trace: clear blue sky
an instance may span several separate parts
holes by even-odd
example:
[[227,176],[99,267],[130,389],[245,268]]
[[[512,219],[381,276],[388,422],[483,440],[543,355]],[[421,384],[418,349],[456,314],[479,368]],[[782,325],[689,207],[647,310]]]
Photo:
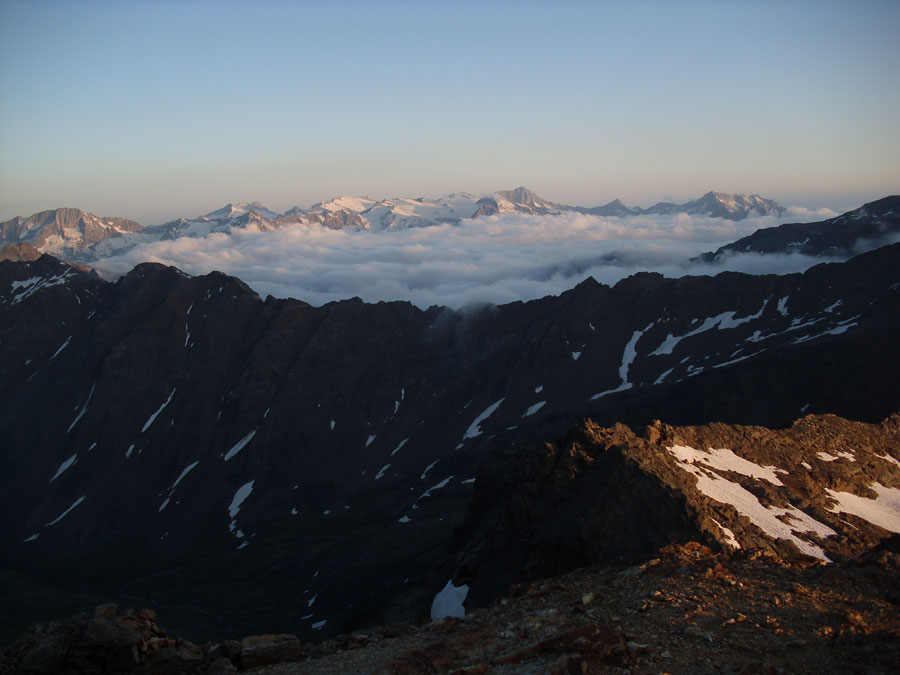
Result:
[[594,205],[617,197],[644,206],[663,197],[690,198],[709,190],[760,193],[790,204],[844,208],[900,190],[900,3],[896,2],[405,2],[24,2],[0,0],[0,220],[62,205],[154,223],[209,211],[229,201],[258,200],[277,211],[348,193],[378,198],[506,189],[523,183],[553,201]]

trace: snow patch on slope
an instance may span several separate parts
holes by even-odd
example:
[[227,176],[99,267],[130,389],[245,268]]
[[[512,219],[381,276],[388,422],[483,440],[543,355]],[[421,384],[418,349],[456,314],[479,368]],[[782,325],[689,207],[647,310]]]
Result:
[[[765,507],[754,494],[738,484],[724,478],[710,470],[717,463],[723,461],[723,457],[714,458],[710,455],[689,447],[676,445],[668,449],[671,455],[677,459],[681,468],[697,478],[697,490],[716,501],[733,506],[738,513],[749,518],[752,523],[770,537],[788,539],[803,553],[822,560],[829,561],[821,547],[797,535],[810,532],[821,537],[833,536],[837,534],[834,530],[791,505],[787,508]],[[742,469],[741,474],[750,469],[742,462],[735,462],[726,455],[723,462],[733,467],[726,470]],[[768,467],[753,466],[752,472],[765,480],[769,480]]]
[[463,604],[467,596],[469,586],[464,584],[458,587],[453,584],[452,580],[448,580],[444,588],[434,597],[430,613],[432,621],[440,620],[450,617],[457,617],[461,618],[465,616],[465,609]]
[[76,507],[87,497],[83,495],[77,499],[74,503],[61,513],[58,517],[47,523],[46,523],[45,527],[49,527],[57,523],[61,520]]
[[49,481],[51,483],[60,475],[74,464],[76,463],[77,457],[77,453],[76,453],[61,463],[56,472],[53,476]]
[[237,442],[224,456],[224,461],[228,461],[237,454],[252,440],[258,430],[254,429]]
[[152,424],[165,407],[169,404],[172,399],[176,390],[174,387],[166,401],[152,414],[142,428],[141,433],[145,432]]
[[834,491],[826,488],[827,494],[837,502],[829,511],[836,513],[849,513],[891,532],[900,533],[900,489],[887,487],[877,482],[869,486],[878,496],[874,499],[866,498],[851,493]]
[[482,432],[480,427],[481,423],[493,414],[505,399],[505,396],[489,406],[476,417],[463,436],[463,440],[465,440],[479,436]]
[[619,373],[622,383],[616,388],[602,392],[591,396],[591,400],[595,400],[604,396],[626,390],[631,388],[633,384],[628,381],[628,374],[630,367],[636,356],[636,345],[641,336],[652,327],[652,323],[642,330],[636,330],[629,341],[625,346],[623,353],[622,361],[619,369]]

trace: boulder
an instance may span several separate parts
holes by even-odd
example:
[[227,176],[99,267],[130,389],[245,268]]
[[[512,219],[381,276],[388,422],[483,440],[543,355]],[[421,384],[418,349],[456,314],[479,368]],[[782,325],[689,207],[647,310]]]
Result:
[[269,665],[285,661],[295,661],[301,658],[301,650],[299,640],[294,634],[266,634],[246,637],[241,641],[240,660],[242,668],[248,668]]

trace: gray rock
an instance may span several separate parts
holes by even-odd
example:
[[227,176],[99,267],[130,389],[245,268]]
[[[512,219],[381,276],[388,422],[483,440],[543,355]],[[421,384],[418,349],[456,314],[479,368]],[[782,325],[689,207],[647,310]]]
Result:
[[265,634],[246,637],[241,641],[240,660],[242,668],[248,668],[269,665],[285,661],[299,660],[301,653],[299,639],[293,634]]

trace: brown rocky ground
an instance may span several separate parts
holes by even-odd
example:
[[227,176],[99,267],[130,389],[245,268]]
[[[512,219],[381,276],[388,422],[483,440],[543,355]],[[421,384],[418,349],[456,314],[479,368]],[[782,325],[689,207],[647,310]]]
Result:
[[659,673],[718,672],[751,673],[896,672],[900,665],[900,590],[896,578],[900,567],[900,542],[895,538],[862,559],[836,565],[775,563],[764,558],[729,557],[694,542],[661,550],[657,556],[632,567],[582,570],[525,588],[513,589],[512,595],[464,618],[436,622],[395,637],[400,628],[358,634],[321,645],[303,662],[258,669],[256,673],[419,673],[442,672],[479,673],[581,673],[604,672]]
[[900,537],[892,537],[862,557],[835,564],[796,560],[790,563],[759,555],[729,555],[693,542],[660,550],[656,556],[633,565],[580,570],[526,587],[513,587],[508,596],[461,619],[452,618],[419,626],[407,624],[376,628],[301,647],[294,636],[254,636],[245,640],[199,646],[168,636],[156,624],[153,612],[120,612],[113,606],[100,606],[94,614],[36,627],[2,655],[0,672],[25,673],[133,672],[138,673],[224,673],[242,670],[260,675],[304,673],[682,673],[822,673],[827,672],[888,673],[900,670]]

